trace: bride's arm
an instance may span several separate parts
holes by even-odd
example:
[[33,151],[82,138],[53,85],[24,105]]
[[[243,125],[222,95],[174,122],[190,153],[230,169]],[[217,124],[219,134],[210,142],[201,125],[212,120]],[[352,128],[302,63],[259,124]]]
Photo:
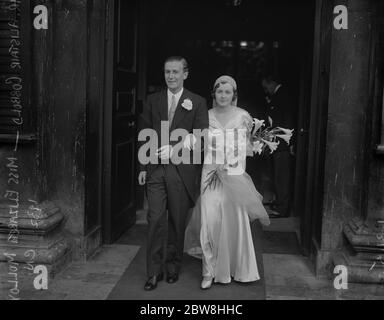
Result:
[[228,157],[229,163],[234,162],[239,159],[245,160],[246,156],[254,156],[251,140],[251,131],[253,127],[253,120],[250,115],[245,111],[241,116],[241,120],[240,124],[237,128],[237,138],[233,136],[234,139],[232,144],[230,143],[226,146],[231,150],[227,150],[226,156]]
[[246,112],[246,114],[244,116],[244,126],[246,129],[246,155],[248,156],[252,156],[254,155],[252,142],[251,141],[251,136],[253,125],[253,120],[251,116],[250,116],[248,112]]

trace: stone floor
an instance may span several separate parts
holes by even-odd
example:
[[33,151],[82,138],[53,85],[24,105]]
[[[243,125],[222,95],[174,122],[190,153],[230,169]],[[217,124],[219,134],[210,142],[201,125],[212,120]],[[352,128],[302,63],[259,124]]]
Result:
[[[20,298],[27,300],[105,300],[137,253],[140,247],[137,242],[133,245],[117,244],[105,246],[87,263],[72,263],[53,280],[49,283],[48,290],[42,291],[20,288]],[[267,253],[263,255],[266,286],[267,300],[384,300],[384,285],[350,284],[346,290],[335,290],[331,279],[319,279],[315,277],[312,267],[308,259],[300,255]],[[277,218],[274,223],[270,226],[269,230],[280,230],[279,224],[289,226],[287,231],[298,229],[295,220],[285,221]],[[186,298],[188,291],[186,287]]]
[[315,278],[314,271],[308,259],[302,256],[282,254],[263,254],[264,266],[266,281],[267,300],[384,300],[384,285],[366,284],[358,284],[352,283],[348,284],[348,289],[342,290],[336,290],[333,285],[333,280],[325,278]]
[[[48,290],[44,291],[20,290],[20,298],[27,300],[105,300],[138,251],[139,246],[119,245],[103,246],[101,251],[90,261],[86,263],[73,263],[53,280],[49,284]],[[332,280],[326,279],[317,279],[314,275],[310,264],[305,257],[295,255],[279,254],[263,254],[266,283],[267,300],[384,300],[384,285],[349,284],[348,290],[337,290],[333,288]]]
[[48,283],[48,289],[39,291],[21,286],[19,286],[21,300],[103,300],[107,297],[139,250],[139,246],[123,245],[109,245],[103,247],[91,260],[86,263],[76,262],[71,264]]

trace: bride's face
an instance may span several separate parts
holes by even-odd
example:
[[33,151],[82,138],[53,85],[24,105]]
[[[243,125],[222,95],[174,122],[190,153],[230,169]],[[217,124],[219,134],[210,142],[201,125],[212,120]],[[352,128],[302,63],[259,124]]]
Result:
[[226,107],[231,105],[233,100],[234,93],[233,88],[229,83],[223,83],[225,84],[220,84],[220,86],[216,89],[215,94],[215,99],[218,107]]

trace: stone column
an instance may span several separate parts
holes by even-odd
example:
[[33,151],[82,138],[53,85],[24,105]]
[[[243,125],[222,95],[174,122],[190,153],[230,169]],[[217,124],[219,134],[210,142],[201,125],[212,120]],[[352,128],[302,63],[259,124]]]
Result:
[[383,98],[383,77],[382,73],[383,61],[383,48],[381,31],[384,27],[378,18],[384,14],[383,7],[373,6],[371,20],[367,22],[371,30],[371,43],[367,44],[367,48],[370,49],[371,65],[369,69],[371,75],[369,92],[370,96],[368,109],[366,115],[368,121],[366,127],[367,143],[365,173],[367,183],[360,185],[365,199],[361,215],[355,217],[345,224],[343,228],[343,233],[345,237],[344,248],[334,256],[334,265],[346,265],[348,272],[348,282],[375,283],[384,283],[384,187],[384,167],[383,146],[384,140],[382,115],[384,111]]
[[[47,194],[44,190],[47,181],[44,143],[41,139],[42,128],[46,128],[45,116],[53,116],[49,111],[49,107],[52,102],[51,90],[53,25],[52,24],[52,1],[23,1],[20,8],[21,14],[19,21],[20,27],[21,56],[24,56],[21,62],[20,75],[23,86],[22,90],[27,90],[32,93],[22,101],[21,117],[24,123],[6,135],[1,135],[0,156],[0,186],[1,190],[0,209],[0,270],[1,276],[0,289],[0,299],[19,299],[22,290],[34,290],[33,282],[35,277],[34,270],[36,266],[44,266],[48,273],[48,277],[52,278],[66,263],[70,258],[71,248],[63,232],[64,216],[60,209],[52,202],[47,200]],[[34,30],[32,21],[25,17],[32,15],[34,5],[46,5],[49,11],[49,30]],[[28,42],[27,34],[31,34],[32,38]],[[28,66],[28,73],[22,70]],[[11,68],[10,74],[16,71]]]
[[371,139],[370,135],[372,107],[371,77],[372,53],[371,49],[372,39],[372,29],[374,18],[374,0],[346,0],[333,2],[332,8],[338,5],[345,5],[348,10],[348,28],[339,30],[335,29],[332,24],[330,63],[330,70],[325,158],[323,210],[321,230],[321,242],[316,261],[318,275],[332,275],[334,264],[340,264],[350,267],[351,263],[343,253],[337,254],[341,249],[350,247],[345,239],[344,232],[346,225],[360,226],[357,221],[365,221],[365,214],[367,210],[368,166],[371,151],[367,146]]

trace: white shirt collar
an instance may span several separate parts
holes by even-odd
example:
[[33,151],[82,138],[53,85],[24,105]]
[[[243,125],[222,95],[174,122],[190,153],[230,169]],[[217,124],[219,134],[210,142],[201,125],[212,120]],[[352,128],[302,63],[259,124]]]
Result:
[[177,106],[184,89],[183,88],[176,94],[173,94],[168,88],[167,92],[168,98],[168,112],[171,108],[172,104],[172,96],[174,95],[175,97],[176,106]]
[[175,95],[176,101],[177,103],[180,98],[183,92],[184,88],[182,88],[178,93],[174,94],[168,89],[167,91],[168,95],[168,99],[170,100],[172,99],[172,95]]

